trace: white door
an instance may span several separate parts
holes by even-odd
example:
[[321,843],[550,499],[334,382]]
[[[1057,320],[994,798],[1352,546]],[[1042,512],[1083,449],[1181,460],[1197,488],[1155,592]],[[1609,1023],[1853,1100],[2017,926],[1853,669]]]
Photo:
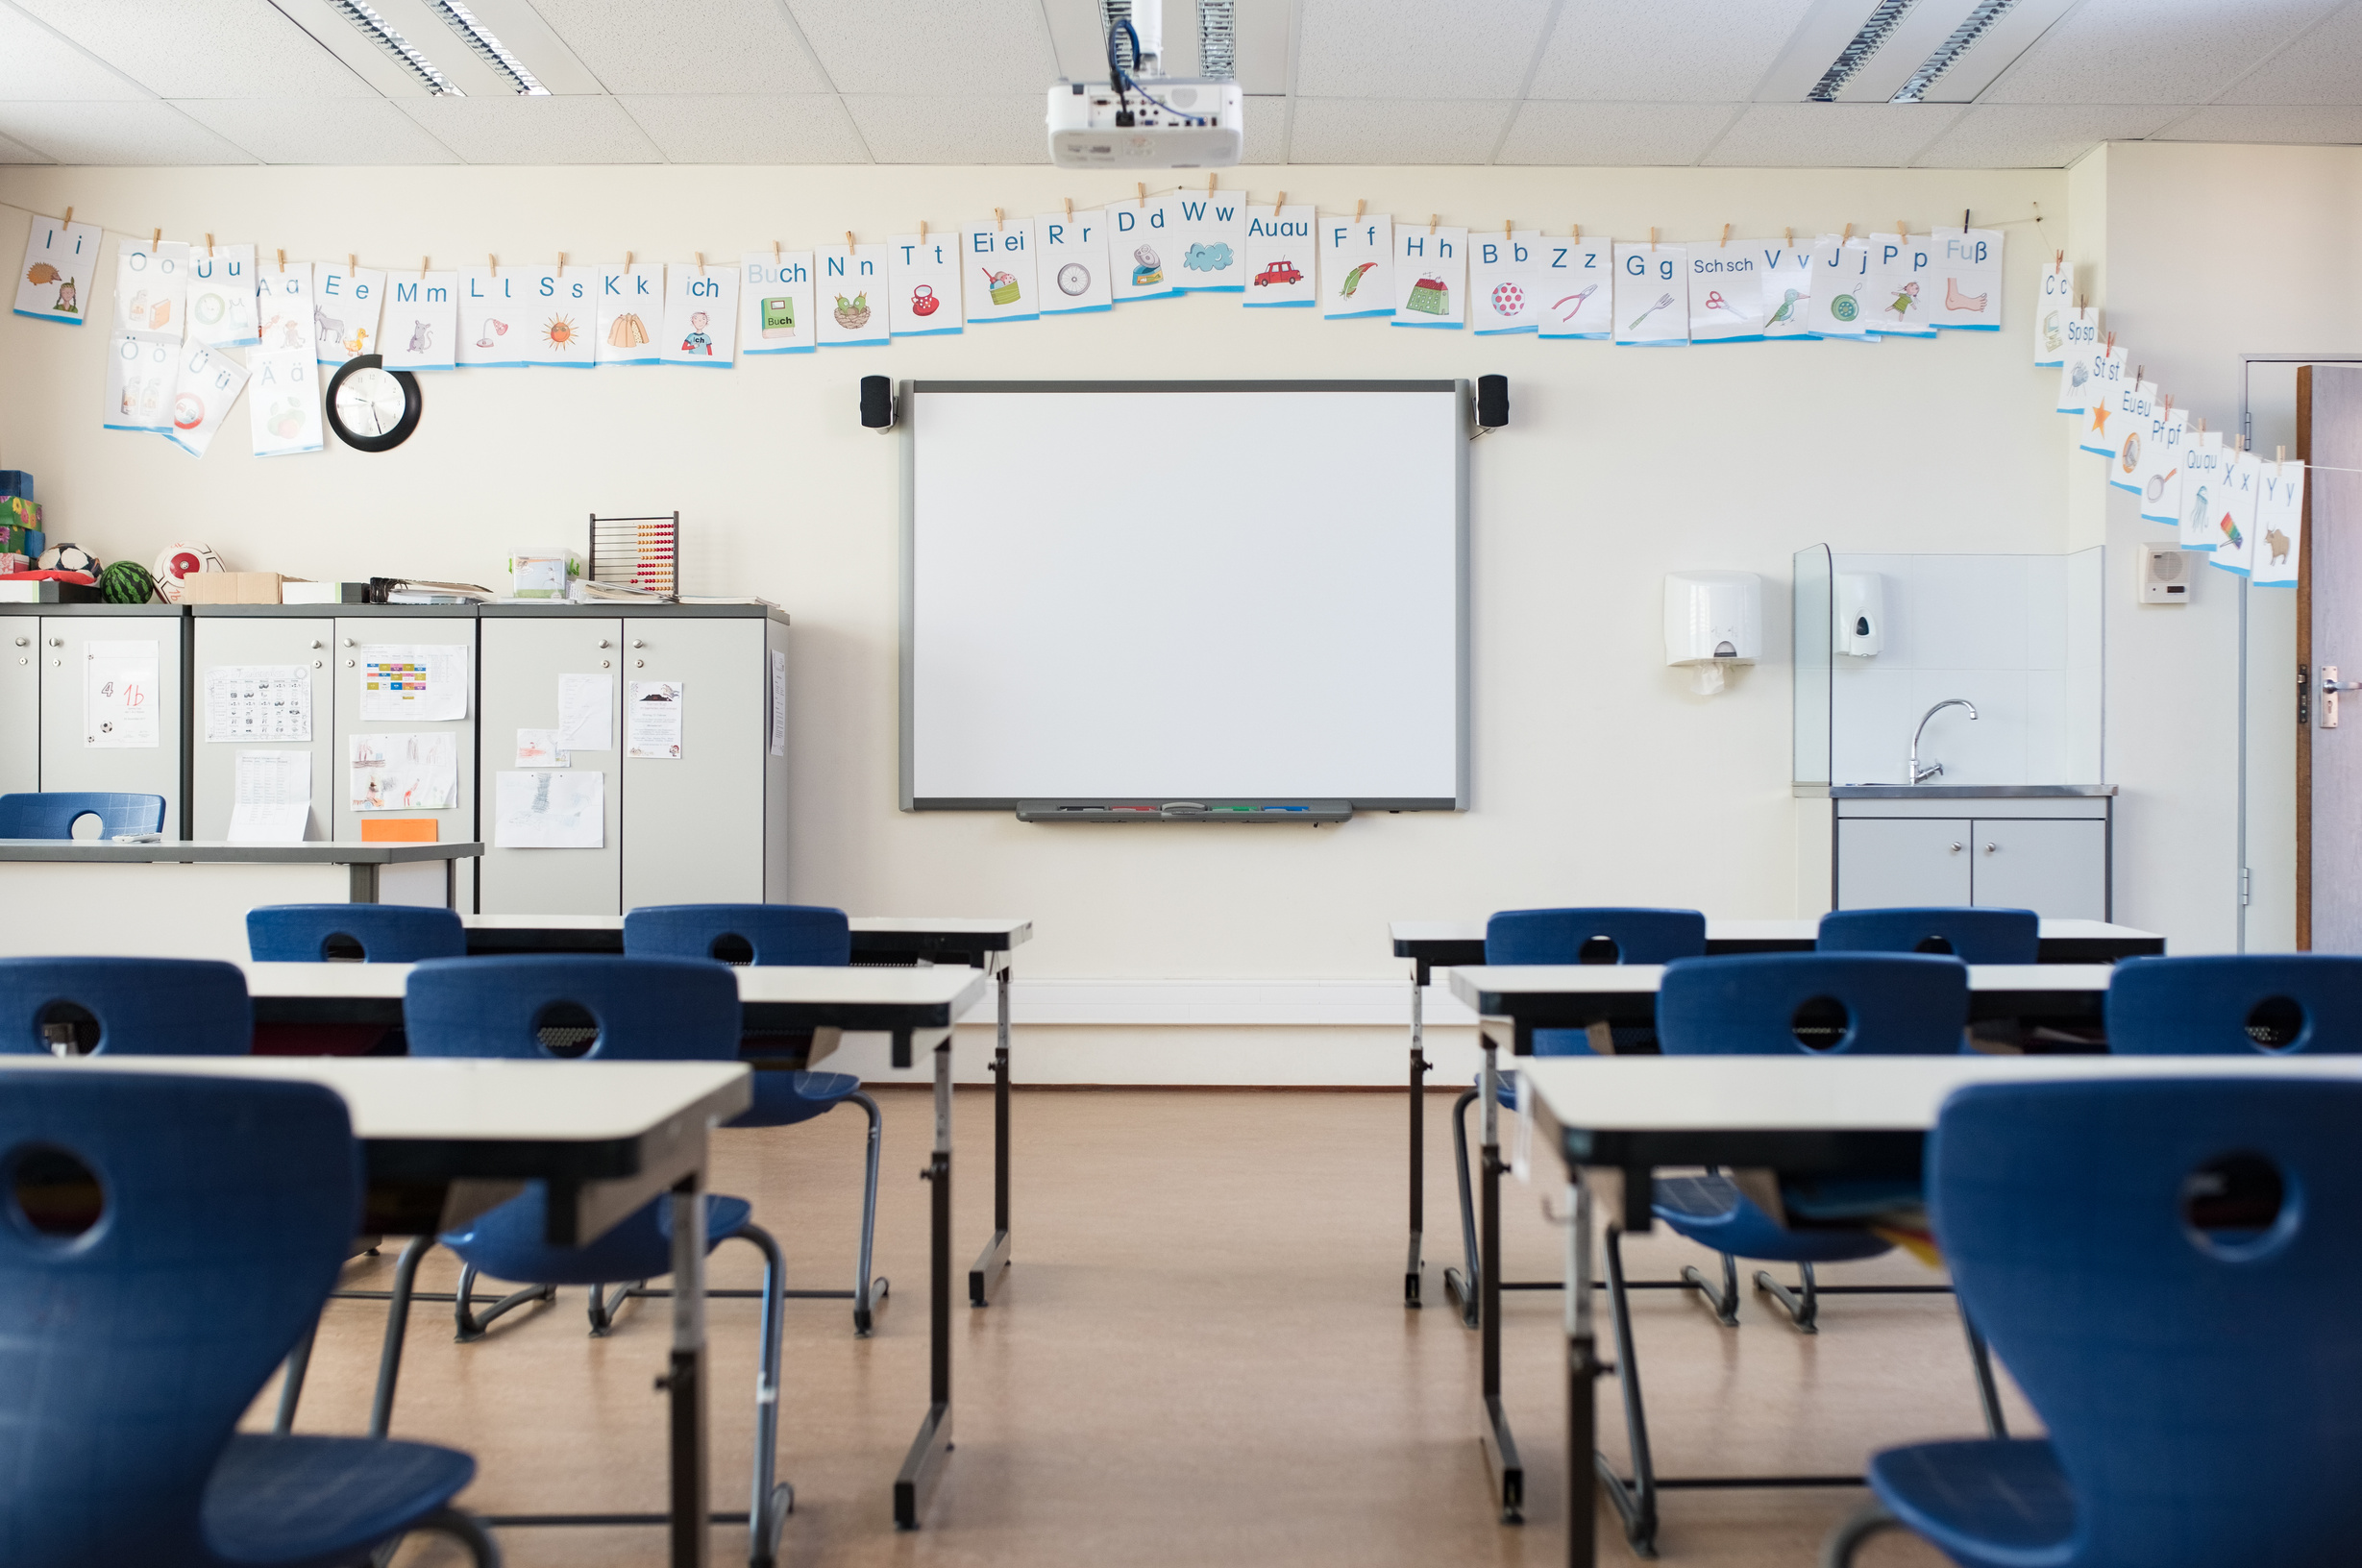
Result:
[[29,615],[0,616],[0,794],[37,792],[39,788],[39,765],[41,657],[38,616]]
[[1974,902],[1980,905],[2031,909],[2047,919],[2106,919],[2106,823],[2100,820],[1981,819],[1974,823]]
[[166,799],[163,837],[182,838],[183,616],[176,605],[150,613],[92,608],[84,614],[44,616],[38,621],[41,685],[41,787],[45,792],[94,791],[160,795]]
[[[480,908],[483,914],[621,914],[623,693],[624,671],[618,670],[622,621],[556,612],[482,617],[482,754],[483,835],[487,847],[481,864]],[[559,723],[560,676],[571,674],[605,678],[609,744],[603,748],[573,747],[565,772],[599,775],[603,798],[603,827],[598,847],[503,847],[500,843],[500,774],[533,772],[517,766],[518,730],[555,730]]]
[[1958,819],[1840,819],[1837,828],[1837,909],[1960,905],[1970,903],[1971,878],[1967,847],[1972,822]]
[[[193,659],[191,804],[192,837],[201,840],[226,839],[235,796],[236,758],[246,751],[306,752],[309,757],[311,813],[304,836],[313,842],[332,837],[334,808],[344,772],[334,768],[333,679],[328,667],[334,628],[330,619],[268,614],[192,615]],[[309,681],[310,730],[308,738],[217,739],[209,694],[209,672],[230,667],[258,666],[305,671]]]
[[[629,756],[628,734],[623,767],[623,908],[691,902],[761,902],[765,894],[765,773],[769,712],[769,668],[762,619],[649,616],[625,622],[624,713],[627,727],[638,710],[677,700],[680,757]],[[647,715],[657,728],[665,714]]]

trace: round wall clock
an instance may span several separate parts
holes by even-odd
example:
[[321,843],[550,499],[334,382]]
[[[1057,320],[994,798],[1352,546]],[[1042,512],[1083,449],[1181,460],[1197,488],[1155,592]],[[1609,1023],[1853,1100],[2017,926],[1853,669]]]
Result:
[[419,384],[409,372],[385,369],[379,355],[362,355],[347,360],[332,377],[326,393],[326,420],[338,438],[358,451],[373,453],[389,451],[409,437],[417,428],[423,404]]

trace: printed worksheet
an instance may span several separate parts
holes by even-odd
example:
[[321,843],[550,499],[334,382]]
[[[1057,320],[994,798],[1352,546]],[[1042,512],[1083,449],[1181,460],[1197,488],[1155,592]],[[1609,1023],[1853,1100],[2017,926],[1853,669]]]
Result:
[[209,666],[205,674],[206,741],[210,742],[304,741],[312,740],[310,670],[303,665]]
[[305,842],[310,806],[311,760],[309,753],[301,751],[256,750],[240,752],[235,760],[234,801],[227,842],[256,844]]
[[361,666],[361,720],[371,722],[397,721],[435,722],[464,720],[468,712],[466,646],[455,645],[369,645],[358,649]]
[[677,761],[681,756],[683,686],[678,682],[628,682],[627,757]]

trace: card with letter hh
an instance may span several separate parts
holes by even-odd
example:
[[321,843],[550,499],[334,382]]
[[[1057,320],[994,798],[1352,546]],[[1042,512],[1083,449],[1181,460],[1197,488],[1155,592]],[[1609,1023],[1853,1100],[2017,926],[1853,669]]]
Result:
[[1395,303],[1392,273],[1392,225],[1390,217],[1370,216],[1349,221],[1341,217],[1320,219],[1319,282],[1324,319],[1392,316]]
[[1955,230],[1941,232],[1928,237],[1934,262],[1930,291],[1930,319],[1942,330],[1999,331],[2002,294],[2003,233],[1999,231]]
[[1811,324],[1814,274],[1811,248],[1795,246],[1791,237],[1779,242],[1761,241],[1755,244],[1754,253],[1760,264],[1759,303],[1763,323],[1761,332],[1764,340],[1801,341],[1819,337]]
[[2061,367],[2069,346],[2068,324],[2078,314],[2073,296],[2073,265],[2062,257],[2045,266],[2040,278],[2033,330],[2034,363],[2037,368]]
[[570,271],[561,267],[524,269],[521,275],[529,290],[521,329],[528,334],[526,362],[535,367],[582,369],[595,368],[596,297],[599,280],[595,269],[578,265]]
[[1466,230],[1433,227],[1422,231],[1415,226],[1397,229],[1394,265],[1395,298],[1391,326],[1463,329],[1466,320]]
[[894,336],[950,334],[962,331],[965,321],[960,273],[962,252],[956,231],[938,233],[898,235],[889,241],[889,327]]
[[312,277],[315,355],[320,364],[336,366],[358,355],[382,352],[379,331],[387,276],[381,272],[315,262]]
[[2255,544],[2250,579],[2256,585],[2293,587],[2297,585],[2300,553],[2304,485],[2304,463],[2292,460],[2260,462],[2260,490],[2254,523]]
[[823,247],[816,251],[817,341],[820,346],[881,346],[891,341],[886,298],[890,247],[880,244]]
[[742,357],[813,352],[818,346],[814,320],[813,257],[811,252],[748,251],[741,256],[739,352]]
[[459,331],[458,274],[451,272],[429,272],[421,274],[392,274],[387,282],[388,295],[382,311],[383,332],[381,348],[385,368],[417,371],[435,371],[455,369],[456,339]]
[[1687,250],[1684,246],[1615,243],[1614,341],[1621,346],[1677,346],[1688,343],[1687,281]]
[[1469,292],[1472,329],[1481,335],[1538,331],[1541,315],[1538,298],[1541,286],[1539,266],[1541,240],[1538,231],[1506,231],[1497,233],[1472,233],[1469,237]]
[[1111,296],[1115,303],[1122,304],[1175,297],[1182,291],[1175,278],[1180,251],[1178,211],[1170,194],[1110,204],[1104,208],[1112,258]]
[[1000,222],[990,228],[978,226],[961,230],[964,261],[962,276],[966,319],[975,323],[1038,320],[1037,282],[1030,223],[1021,220],[1013,226]]
[[665,331],[660,356],[665,363],[726,368],[734,366],[737,319],[737,270],[726,266],[701,267],[695,264],[667,266]]
[[1106,215],[1096,209],[1038,216],[1033,221],[1037,264],[1042,281],[1040,311],[1045,315],[1101,310],[1113,307]]
[[1183,292],[1240,292],[1244,286],[1243,256],[1246,240],[1245,193],[1210,190],[1199,194],[1176,190],[1169,199],[1178,216],[1178,271],[1173,281]]
[[18,272],[14,305],[15,314],[77,325],[86,320],[96,270],[102,232],[97,225],[76,224],[37,215],[32,219],[23,263]]
[[1932,247],[1928,237],[1899,233],[1871,235],[1872,259],[1871,320],[1876,331],[1883,336],[1934,336],[1936,330],[1930,307],[1934,283]]
[[658,334],[663,328],[665,268],[660,264],[652,267],[602,266],[599,270],[597,315],[596,363],[600,365],[652,365],[659,362]]
[[251,244],[214,247],[209,244],[202,252],[190,247],[188,299],[189,337],[210,347],[246,346],[256,343],[254,248]]
[[1555,239],[1544,237],[1538,242],[1538,333],[1542,338],[1605,339],[1612,332],[1612,259],[1609,246],[1574,238]]
[[1868,239],[1829,233],[1816,236],[1812,257],[1811,324],[1816,333],[1826,338],[1858,341],[1874,341],[1872,256]]
[[1762,340],[1762,291],[1759,279],[1763,242],[1742,240],[1719,245],[1699,244],[1690,249],[1687,298],[1690,340],[1695,343],[1753,342]]
[[1317,302],[1314,230],[1318,220],[1316,208],[1311,203],[1279,208],[1267,205],[1247,208],[1245,249],[1246,282],[1243,304],[1248,306],[1314,306]]

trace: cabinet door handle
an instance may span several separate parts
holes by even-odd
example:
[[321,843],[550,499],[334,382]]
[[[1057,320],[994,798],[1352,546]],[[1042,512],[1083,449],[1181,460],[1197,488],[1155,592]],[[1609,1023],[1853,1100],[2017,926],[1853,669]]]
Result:
[[645,649],[647,645],[645,639],[633,639],[631,646],[636,649]]
[[1988,842],[1983,847],[1983,852],[1989,855],[1994,853],[1998,847],[1995,843]]
[[1960,852],[1964,846],[1962,843],[1955,842],[1950,845],[1950,851],[1956,853]]

